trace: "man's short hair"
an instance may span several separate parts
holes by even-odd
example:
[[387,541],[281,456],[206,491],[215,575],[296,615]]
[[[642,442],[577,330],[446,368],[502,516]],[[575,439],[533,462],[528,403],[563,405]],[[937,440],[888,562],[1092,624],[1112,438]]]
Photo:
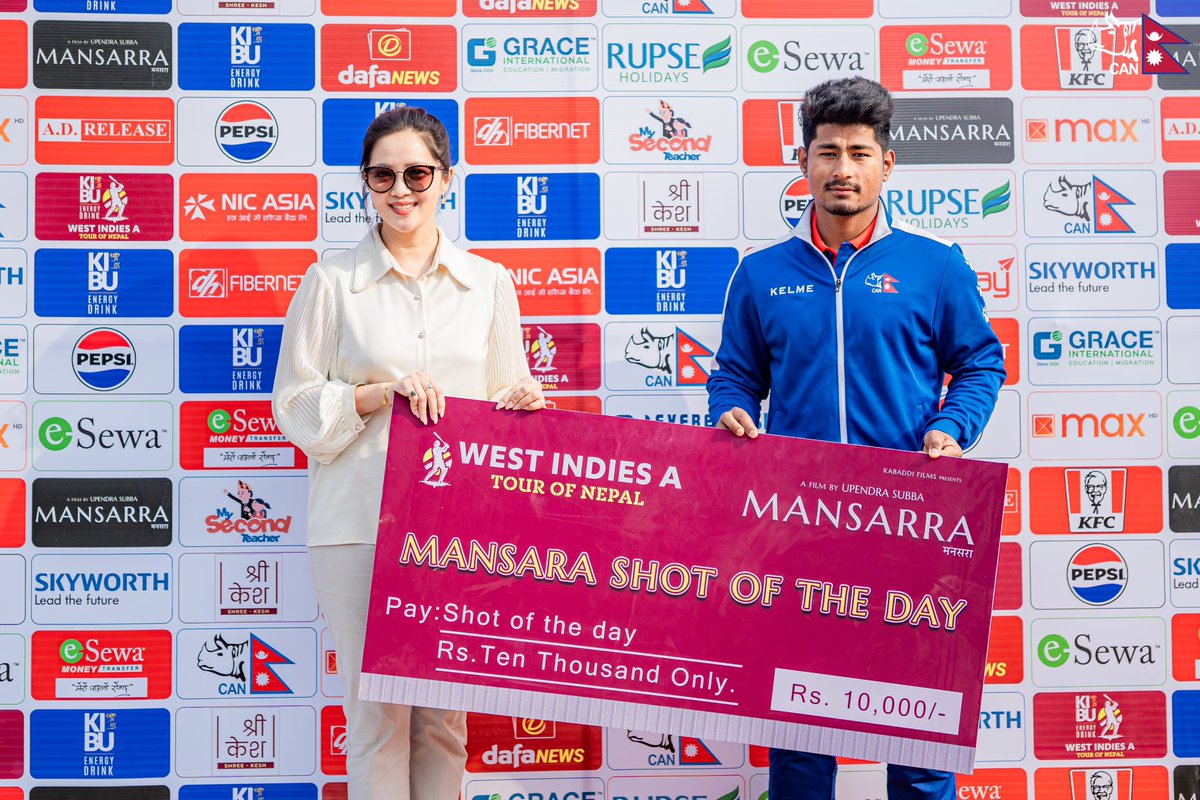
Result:
[[861,124],[872,128],[876,139],[884,152],[890,149],[890,132],[894,103],[891,93],[881,83],[859,76],[830,80],[817,85],[806,92],[802,109],[802,127],[804,148],[808,149],[816,135],[817,127],[822,124],[852,125]]

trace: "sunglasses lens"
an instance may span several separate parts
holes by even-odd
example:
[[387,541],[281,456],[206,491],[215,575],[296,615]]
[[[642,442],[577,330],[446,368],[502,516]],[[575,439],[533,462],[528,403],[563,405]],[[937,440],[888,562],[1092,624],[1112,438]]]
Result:
[[385,192],[391,189],[395,182],[396,178],[396,173],[388,167],[370,167],[365,172],[366,181],[370,189],[377,192]]
[[404,181],[408,188],[414,191],[424,191],[428,189],[432,183],[435,171],[428,166],[414,165],[405,169],[403,173]]

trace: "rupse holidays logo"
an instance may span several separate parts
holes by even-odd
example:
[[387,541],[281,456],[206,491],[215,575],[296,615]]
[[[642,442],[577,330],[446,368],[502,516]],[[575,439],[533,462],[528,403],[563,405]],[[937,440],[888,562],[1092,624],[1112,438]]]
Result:
[[600,180],[596,173],[471,174],[465,180],[466,204],[470,211],[466,217],[466,237],[472,241],[546,240],[586,240],[599,238],[600,232]]
[[[9,165],[22,165],[28,160],[28,102],[25,97],[13,96],[0,96],[0,164]],[[0,47],[4,46],[0,40]]]
[[917,26],[884,26],[880,31],[880,62],[882,82],[895,90],[906,91],[953,90],[957,91],[976,90],[1006,91],[1012,88],[1013,62],[1011,29],[1006,25],[921,25]]
[[39,402],[34,405],[33,422],[36,438],[33,459],[35,469],[50,471],[74,470],[83,471],[169,470],[173,462],[173,407],[168,402]]
[[97,165],[107,164],[170,165],[175,161],[175,104],[168,98],[122,98],[119,102],[114,98],[96,97],[44,96],[35,101],[36,128],[35,157],[40,164],[74,164]]
[[179,328],[180,362],[190,366],[180,374],[180,390],[185,393],[218,394],[259,394],[271,392],[283,333],[283,325],[233,326],[185,325]]
[[149,778],[165,777],[170,771],[170,712],[164,708],[103,710],[33,710],[29,717],[30,759],[29,774],[36,779]]
[[1114,467],[1108,466],[1067,468],[1035,467],[1029,472],[1031,501],[1030,526],[1032,533],[1044,535],[1061,535],[1078,533],[1096,535],[1158,533],[1163,529],[1162,475],[1160,468],[1151,466]]
[[519,84],[525,91],[574,92],[595,90],[599,81],[600,47],[596,26],[579,23],[544,25],[477,24],[464,26],[462,30],[464,61],[462,85],[470,92],[502,92],[511,94],[514,86]]
[[905,165],[916,164],[978,163],[999,164],[1011,163],[1014,159],[1013,135],[1014,121],[1012,101],[1007,98],[924,98],[920,99],[898,98],[895,102],[895,112],[892,119],[892,147],[897,155],[897,161]]
[[466,768],[469,773],[500,773],[538,771],[544,772],[596,770],[601,766],[601,752],[602,728],[528,718],[496,716],[471,712],[468,716],[467,759]]
[[609,767],[613,769],[682,768],[738,768],[744,764],[746,749],[739,745],[677,734],[668,734],[633,730],[607,729],[606,758]]
[[587,97],[564,97],[560,98],[468,98],[465,104],[464,118],[466,159],[473,164],[491,165],[536,163],[545,164],[594,164],[600,160],[600,108],[598,99]]
[[29,355],[28,335],[24,326],[14,325],[2,325],[0,329],[0,391],[18,395],[25,392],[28,382],[27,378]]
[[18,471],[26,468],[28,447],[27,424],[27,407],[22,401],[0,401],[0,469],[7,471]]
[[737,161],[736,101],[731,98],[711,98],[682,96],[661,98],[649,101],[643,98],[606,98],[604,102],[603,150],[605,163],[613,164],[669,164],[674,163],[731,164]]
[[984,673],[984,684],[1015,684],[1024,681],[1024,637],[1022,619],[1014,616],[993,616],[991,620],[990,633]]
[[662,315],[669,314],[720,314],[724,305],[725,289],[740,258],[737,248],[703,247],[676,248],[672,247],[609,247],[604,253],[605,293],[605,307],[610,314]]
[[597,0],[463,0],[463,14],[468,17],[500,17],[504,18],[533,17],[590,17],[595,15],[597,10]]
[[77,624],[81,613],[86,613],[89,621],[99,624],[126,624],[143,625],[164,624],[172,618],[172,562],[170,556],[163,554],[80,555],[68,554],[39,554],[32,557],[32,620],[38,624],[65,625]]
[[[637,419],[698,427],[715,427],[716,421],[709,418],[706,394],[671,392],[672,393],[610,395],[604,401],[604,414],[630,419]],[[761,429],[765,428],[769,415],[765,410],[756,422]]]
[[1162,543],[1155,541],[1129,540],[1112,543],[1093,542],[1081,545],[1070,541],[1039,541],[1032,544],[1030,591],[1032,607],[1040,609],[1076,609],[1097,607],[1120,608],[1161,608],[1165,602],[1165,585],[1162,572],[1164,556]]
[[514,284],[522,314],[526,316],[590,316],[600,313],[602,296],[600,251],[594,248],[482,249],[472,248],[472,253],[506,266]]
[[186,553],[179,558],[180,603],[178,618],[185,623],[228,623],[238,618],[260,622],[313,622],[318,612],[304,553],[290,552],[240,552],[236,553]]
[[610,800],[639,800],[645,792],[653,792],[653,796],[680,796],[710,798],[714,800],[738,800],[746,796],[745,780],[742,776],[734,774],[720,775],[705,774],[674,777],[648,776],[617,776],[609,779],[608,786]]
[[1104,765],[1084,768],[1040,768],[1034,771],[1035,796],[1068,798],[1072,800],[1148,800],[1152,798],[1168,796],[1170,789],[1167,768],[1160,766],[1117,767]]
[[301,546],[305,543],[307,508],[306,480],[303,476],[289,477],[248,475],[244,477],[188,477],[180,480],[179,542],[185,546],[215,547],[220,546]]
[[[983,693],[978,727],[977,760],[990,762],[1021,761],[1026,757],[1026,723],[1028,719],[1025,696],[1020,693],[990,691]],[[1026,797],[1023,790],[1020,797]]]
[[610,389],[627,390],[678,389],[706,386],[719,344],[720,328],[716,323],[689,322],[670,320],[651,324],[633,323],[611,323],[605,326],[605,345],[606,359],[605,386]]
[[189,744],[176,750],[176,772],[183,777],[217,777],[264,775],[311,775],[315,769],[316,710],[308,706],[275,706],[258,705],[241,707],[199,707],[181,708],[176,713],[176,734]]
[[171,633],[164,630],[89,630],[35,631],[31,640],[33,670],[31,674],[31,695],[38,700],[149,700],[165,699],[171,695]]
[[298,469],[307,467],[307,458],[280,430],[272,415],[270,401],[183,402],[180,407],[180,465],[185,469]]
[[1151,76],[1142,74],[1142,31],[1140,21],[1132,20],[1121,22],[1111,19],[1080,19],[1073,25],[1025,25],[1020,29],[1020,50],[1022,54],[1022,85],[1026,90],[1083,92],[1092,91],[1122,91],[1145,92],[1151,86]]
[[1173,162],[1194,163],[1200,155],[1200,101],[1192,97],[1164,97],[1162,105],[1163,113],[1163,161]]
[[1030,352],[1030,382],[1036,385],[1158,384],[1162,377],[1162,336],[1161,321],[1158,317],[1136,318],[1080,318],[1058,317],[1051,319],[1034,319],[1029,322]]
[[601,375],[601,338],[599,325],[591,323],[572,323],[568,324],[531,324],[522,326],[524,351],[533,377],[540,382],[547,391],[591,391],[599,388]]
[[332,98],[324,100],[321,107],[322,160],[326,165],[358,168],[360,162],[362,132],[379,115],[390,110],[416,105],[439,120],[447,130],[450,148],[450,165],[457,165],[459,158],[458,153],[460,136],[459,102],[447,99],[412,98]]
[[732,17],[735,13],[735,0],[606,0],[604,11],[608,17],[645,17],[683,19],[706,19],[714,17]]
[[1160,264],[1158,248],[1152,244],[1113,242],[1102,244],[1033,244],[1026,248],[1025,270],[1027,302],[1030,309],[1037,311],[1072,311],[1088,313],[1104,310],[1136,311],[1157,309],[1160,304]]
[[224,699],[232,697],[277,698],[311,697],[316,693],[316,634],[311,628],[223,629],[190,629],[179,632],[176,645],[177,660],[177,696],[189,699]]
[[0,88],[11,89],[20,89],[25,87],[28,82],[29,46],[29,28],[23,20],[0,20]]
[[1055,687],[1086,686],[1135,686],[1160,685],[1166,681],[1166,631],[1162,618],[1090,618],[1084,619],[1037,619],[1032,622],[1031,636],[1035,649],[1032,674],[1033,685]]
[[528,797],[549,800],[602,800],[605,796],[604,782],[598,777],[581,777],[579,778],[565,778],[472,780],[467,783],[463,797],[472,800],[524,800]]
[[603,87],[610,91],[650,90],[666,87],[675,92],[732,92],[736,87],[737,73],[731,62],[734,56],[735,29],[727,25],[623,25],[611,24],[604,27],[603,49],[604,58]]
[[1177,614],[1172,617],[1172,676],[1179,681],[1200,681],[1200,614]]
[[669,239],[677,241],[682,237],[702,239],[736,239],[738,227],[736,216],[729,213],[724,200],[737,195],[737,176],[733,173],[662,172],[652,173],[610,172],[605,175],[605,196],[630,198],[627,202],[605,211],[605,235],[611,239]]
[[77,394],[93,392],[109,393],[166,394],[173,390],[174,356],[174,331],[167,325],[132,325],[119,328],[86,326],[41,325],[34,328],[34,353],[39,367],[35,380],[35,390],[42,394]]
[[[1200,467],[1194,466],[1174,465],[1168,469],[1168,493],[1169,527],[1173,532],[1200,532]],[[1197,562],[1196,574],[1200,576],[1200,562]]]
[[1200,235],[1200,171],[1184,170],[1167,170],[1163,175],[1163,185],[1165,232],[1171,235]]
[[170,317],[174,307],[171,290],[174,257],[169,249],[72,249],[40,248],[35,252],[34,263],[39,279],[34,285],[34,309],[37,316],[107,318],[134,317]]
[[376,92],[381,91],[426,92],[453,92],[457,87],[457,37],[455,27],[447,25],[422,25],[402,26],[325,24],[321,32],[321,87],[328,91]]
[[881,192],[881,198],[893,219],[930,232],[970,236],[1010,236],[1016,233],[1016,216],[1013,204],[1014,173],[1005,171],[976,170],[968,174],[960,171],[900,171],[894,174]]
[[977,275],[978,287],[985,300],[985,304],[989,312],[1006,312],[1015,311],[1019,305],[1020,267],[1018,251],[1014,245],[978,244],[964,244],[963,248],[965,256]]
[[187,23],[178,25],[180,69],[179,86],[185,90],[246,91],[308,91],[314,87],[315,31],[313,25],[272,23],[265,24]]
[[1030,97],[1022,101],[1023,137],[1023,157],[1028,163],[1089,164],[1149,163],[1155,159],[1155,147],[1153,102],[1146,98],[1112,98],[1103,103],[1096,103],[1092,97]]
[[[214,784],[210,783],[185,785],[180,786],[178,797],[182,800],[250,800],[318,800],[318,787],[312,783],[257,783],[250,781],[240,781],[236,783],[224,784]],[[327,783],[324,787],[321,800],[331,800],[329,790],[337,784]],[[347,800],[345,792],[345,784],[341,784],[342,790],[341,800]]]
[[799,93],[827,79],[857,75],[873,78],[877,74],[874,30],[868,25],[825,26],[821,25],[791,26],[760,26],[753,25],[740,28],[745,50],[740,69],[742,86],[746,91]]
[[174,181],[172,175],[119,173],[43,173],[36,175],[36,193],[35,234],[40,240],[91,241],[167,241],[174,235],[173,212]]
[[109,22],[38,20],[33,24],[33,84],[41,89],[75,89],[128,91],[167,90],[173,86],[174,56],[172,48],[173,32],[171,24],[163,22]]
[[1034,695],[1033,717],[1034,723],[1034,752],[1036,758],[1062,760],[1113,758],[1150,759],[1163,757],[1167,752],[1165,695],[1161,692],[1100,691],[1085,692],[1038,693]]
[[0,248],[0,314],[6,317],[21,317],[27,313],[28,307],[27,277],[28,273],[28,259],[25,250],[13,248]]
[[1025,231],[1031,237],[1067,237],[1124,235],[1149,237],[1158,231],[1157,182],[1155,174],[1147,171],[1068,172],[1030,171],[1024,175]]
[[1200,309],[1200,283],[1196,282],[1193,276],[1200,265],[1200,244],[1172,243],[1167,245],[1165,252],[1166,268],[1166,289],[1167,305],[1172,308],[1185,309]]
[[318,223],[316,175],[296,174],[192,173],[180,177],[180,238],[190,241],[313,241],[317,236]]
[[292,99],[234,100],[230,98],[186,98],[179,99],[179,163],[186,166],[224,166],[232,164],[260,164],[264,166],[310,166],[316,162],[315,103],[309,99]]
[[179,252],[179,314],[188,318],[245,317],[279,318],[283,317],[309,266],[317,260],[316,251],[309,249],[186,249]]
[[31,535],[34,545],[40,547],[166,547],[172,542],[173,517],[172,484],[170,478],[38,478],[33,481]]

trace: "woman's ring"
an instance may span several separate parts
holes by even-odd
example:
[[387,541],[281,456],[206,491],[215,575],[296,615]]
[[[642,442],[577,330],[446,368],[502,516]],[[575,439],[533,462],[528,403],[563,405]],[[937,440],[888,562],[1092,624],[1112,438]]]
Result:
[[410,398],[415,398],[416,394],[415,390],[410,390],[409,395]]
[[428,384],[424,386],[427,390],[431,390],[433,388],[432,385]]

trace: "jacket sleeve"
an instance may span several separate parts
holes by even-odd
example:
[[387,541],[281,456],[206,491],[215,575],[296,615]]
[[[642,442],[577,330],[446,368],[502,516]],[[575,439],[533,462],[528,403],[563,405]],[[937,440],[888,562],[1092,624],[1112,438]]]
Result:
[[715,425],[721,415],[735,407],[743,408],[755,421],[761,417],[761,404],[770,391],[770,354],[753,294],[744,259],[732,276],[726,297],[720,345],[708,383],[710,422]]
[[522,378],[530,376],[528,361],[524,352],[519,307],[513,280],[505,267],[496,265],[498,271],[495,290],[493,318],[488,340],[486,362],[487,393],[490,400],[497,401],[516,383]]
[[275,378],[272,408],[277,425],[287,438],[311,458],[322,464],[330,464],[365,428],[364,419],[356,412],[353,385],[333,377],[338,351],[339,312],[332,288],[317,267],[308,270],[288,308]]
[[988,320],[974,270],[967,262],[959,246],[953,245],[939,291],[933,319],[936,352],[940,369],[952,377],[941,410],[926,423],[926,431],[937,429],[955,438],[965,450],[977,441],[992,414],[1000,388],[1006,377],[1003,349]]

